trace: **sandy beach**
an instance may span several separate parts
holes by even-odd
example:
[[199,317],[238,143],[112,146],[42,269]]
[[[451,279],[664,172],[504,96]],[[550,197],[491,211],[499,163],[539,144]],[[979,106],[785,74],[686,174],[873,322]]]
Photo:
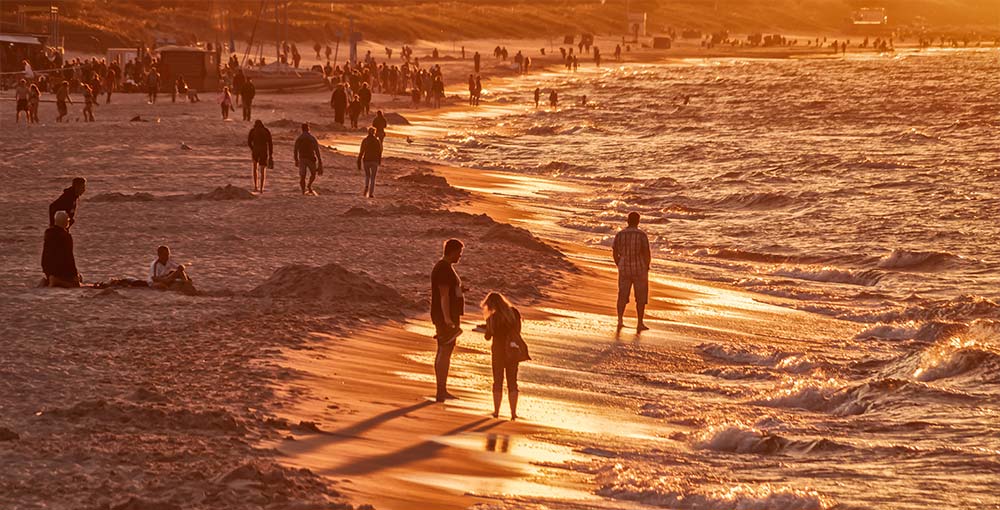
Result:
[[[693,387],[696,379],[665,379],[664,373],[698,372],[704,358],[749,356],[748,352],[795,353],[812,362],[836,348],[841,359],[860,364],[871,361],[846,344],[868,326],[795,309],[791,300],[682,276],[683,263],[655,260],[647,332],[615,331],[615,268],[605,247],[579,242],[580,233],[566,226],[573,208],[553,195],[585,197],[588,191],[555,178],[418,160],[407,142],[442,135],[434,125],[451,116],[472,116],[461,93],[472,62],[448,53],[442,61],[450,96],[441,110],[411,109],[407,98],[376,97],[375,106],[393,114],[375,198],[364,198],[354,155],[363,133],[333,124],[328,91],[258,92],[254,113],[274,134],[275,160],[265,194],[252,193],[246,122],[221,120],[213,93],[202,93],[202,103],[146,103],[144,94],[118,94],[97,109],[97,123],[53,123],[54,105],[43,102],[41,125],[10,124],[6,99],[0,153],[6,179],[0,194],[0,250],[3,354],[0,365],[0,448],[0,507],[121,510],[211,508],[321,509],[532,509],[681,507],[675,496],[695,502],[683,508],[832,508],[838,502],[810,487],[791,486],[777,476],[743,476],[759,459],[740,460],[743,468],[694,476],[704,466],[677,459],[670,473],[631,473],[622,452],[635,444],[659,452],[698,443],[724,413],[698,400],[651,402],[613,383],[616,377],[647,381],[673,391]],[[87,283],[145,277],[158,245],[167,244],[201,291],[196,297],[141,288],[36,289],[47,205],[78,175],[89,180],[73,228],[77,263]],[[472,328],[483,322],[477,303],[490,290],[503,291],[522,310],[534,360],[522,366],[521,419],[491,418],[489,343]],[[452,367],[453,402],[434,404],[433,327],[429,320],[429,275],[444,240],[454,237],[467,243],[459,271],[468,290],[465,326]],[[325,172],[316,182],[317,197],[301,196],[291,154],[301,122],[309,122],[321,143]],[[494,42],[466,40],[467,52],[482,51],[486,78],[507,85],[516,73],[487,54]],[[740,57],[823,57],[826,51],[740,52]],[[725,57],[693,46],[669,53],[669,59]],[[633,62],[663,61],[661,52],[636,51],[626,57]],[[674,419],[677,412],[710,407],[703,421]],[[551,70],[558,57],[535,58],[537,71]],[[786,355],[767,368],[794,374]],[[511,50],[546,46],[542,40],[511,43]],[[706,402],[726,392],[705,392]],[[419,43],[418,56],[434,45]]]

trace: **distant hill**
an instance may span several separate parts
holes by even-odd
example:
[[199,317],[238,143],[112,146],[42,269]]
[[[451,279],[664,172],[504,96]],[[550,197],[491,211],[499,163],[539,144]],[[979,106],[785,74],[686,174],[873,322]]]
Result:
[[[346,31],[348,15],[355,16],[356,28],[369,40],[389,41],[526,38],[557,37],[565,33],[620,34],[626,32],[625,0],[434,0],[322,1],[292,0],[288,8],[288,40],[307,42],[334,40],[338,31]],[[0,3],[0,21],[6,30],[14,23],[17,5],[59,5],[62,13],[62,29],[69,48],[93,50],[164,40],[182,43],[233,39],[247,41],[256,26],[257,37],[273,42],[283,30],[275,18],[275,0],[69,0],[61,1],[5,0]],[[714,30],[725,28],[735,32],[755,31],[835,34],[842,31],[853,8],[864,6],[887,7],[893,23],[908,24],[920,21],[937,30],[1000,32],[1000,0],[631,0],[632,11],[647,12],[649,30],[654,33],[666,27]],[[29,29],[45,33],[46,18],[39,16],[29,17]]]

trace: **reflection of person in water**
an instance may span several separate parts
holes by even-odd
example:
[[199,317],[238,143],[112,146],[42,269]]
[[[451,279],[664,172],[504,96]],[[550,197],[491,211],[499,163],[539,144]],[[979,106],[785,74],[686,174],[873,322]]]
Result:
[[485,450],[491,452],[504,453],[508,453],[510,449],[510,436],[504,435],[488,434],[486,438]]

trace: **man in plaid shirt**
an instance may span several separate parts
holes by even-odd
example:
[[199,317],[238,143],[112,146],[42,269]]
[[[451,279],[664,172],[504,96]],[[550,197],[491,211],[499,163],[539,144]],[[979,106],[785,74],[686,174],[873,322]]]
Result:
[[619,272],[619,285],[617,306],[618,318],[617,326],[619,330],[624,327],[623,318],[624,312],[629,300],[630,291],[634,288],[634,293],[638,318],[637,331],[644,331],[650,329],[644,325],[644,317],[645,307],[648,301],[648,276],[651,260],[651,254],[647,234],[638,228],[640,217],[639,213],[633,212],[628,215],[628,227],[619,232],[616,236],[613,243],[613,257]]

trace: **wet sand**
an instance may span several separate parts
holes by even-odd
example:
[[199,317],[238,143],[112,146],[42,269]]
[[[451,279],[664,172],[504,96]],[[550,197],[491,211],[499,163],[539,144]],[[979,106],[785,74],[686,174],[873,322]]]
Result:
[[[371,503],[380,508],[463,508],[484,500],[531,498],[593,501],[587,478],[558,467],[566,462],[585,462],[589,453],[565,448],[559,438],[616,431],[623,437],[648,437],[653,429],[628,405],[587,389],[589,374],[562,361],[577,345],[604,346],[590,364],[612,363],[638,341],[676,352],[680,364],[703,339],[769,337],[785,322],[820,339],[839,326],[834,321],[761,303],[745,293],[669,277],[670,267],[657,263],[649,333],[613,332],[614,274],[606,253],[579,247],[555,223],[561,211],[546,207],[543,189],[557,184],[389,157],[380,173],[376,200],[365,200],[351,154],[324,149],[327,172],[316,184],[320,197],[301,197],[289,151],[300,121],[311,121],[322,141],[362,136],[331,125],[327,91],[300,94],[260,93],[254,109],[275,134],[275,167],[264,195],[251,195],[245,122],[221,120],[212,94],[203,93],[201,104],[146,104],[142,95],[118,95],[96,109],[98,123],[53,123],[53,105],[43,104],[43,125],[13,128],[5,118],[1,160],[8,162],[6,186],[1,190],[4,250],[0,264],[9,270],[0,291],[6,354],[0,362],[0,391],[9,396],[0,406],[0,427],[10,431],[0,450],[8,475],[0,481],[0,503],[16,508],[100,508],[259,506],[282,508],[305,502],[330,505]],[[465,238],[468,248],[460,270],[471,290],[470,304],[491,289],[503,290],[527,311],[526,333],[537,360],[523,366],[522,420],[514,423],[489,419],[488,344],[470,330],[463,336],[453,369],[459,402],[430,405],[432,344],[425,316],[427,274],[447,237]],[[122,277],[144,278],[158,244],[170,244],[178,261],[187,265],[203,295],[194,297],[136,289],[36,290],[45,208],[77,174],[89,179],[73,231],[78,264],[88,283]],[[556,256],[522,233],[511,236],[497,221],[525,227],[566,254]],[[298,278],[260,288],[279,268],[308,265]],[[387,110],[408,114],[403,100],[378,99]],[[394,127],[387,154],[391,157],[407,131]],[[468,322],[478,322],[477,309],[469,308]]]

